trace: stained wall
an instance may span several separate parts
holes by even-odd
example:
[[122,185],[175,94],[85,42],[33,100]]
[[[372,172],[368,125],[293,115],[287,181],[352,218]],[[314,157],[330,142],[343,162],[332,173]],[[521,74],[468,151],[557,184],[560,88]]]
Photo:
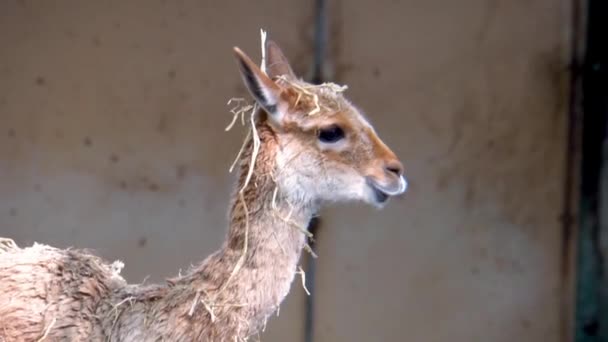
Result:
[[[563,196],[570,11],[567,1],[517,1],[471,0],[457,2],[410,0],[352,1],[331,2],[331,76],[350,87],[347,95],[366,112],[379,133],[404,161],[410,186],[408,194],[381,212],[360,205],[331,207],[322,213],[316,295],[315,341],[558,341],[561,335],[561,225],[559,220]],[[90,248],[107,258],[126,262],[124,273],[130,282],[158,281],[203,258],[219,246],[224,236],[227,202],[234,178],[227,171],[242,142],[243,130],[223,132],[231,118],[226,107],[227,98],[245,96],[230,50],[235,44],[258,58],[258,29],[263,26],[281,44],[299,73],[307,76],[312,56],[312,2],[294,1],[136,1],[70,2],[3,1],[0,7],[0,234],[26,245],[36,241],[63,247],[74,246]],[[303,339],[304,291],[295,283],[279,317],[271,321],[264,341],[295,341]]]

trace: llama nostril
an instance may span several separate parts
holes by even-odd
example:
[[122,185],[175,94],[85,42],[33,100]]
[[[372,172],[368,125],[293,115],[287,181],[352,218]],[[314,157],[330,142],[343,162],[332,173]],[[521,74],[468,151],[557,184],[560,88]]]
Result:
[[390,161],[392,162],[388,162],[385,166],[385,170],[398,176],[402,176],[401,175],[403,172],[403,167],[401,163],[397,161]]

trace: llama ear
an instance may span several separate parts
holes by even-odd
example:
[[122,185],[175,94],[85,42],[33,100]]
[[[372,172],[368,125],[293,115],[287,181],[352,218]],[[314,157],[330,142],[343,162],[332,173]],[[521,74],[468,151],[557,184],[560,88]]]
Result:
[[287,59],[278,45],[278,44],[271,40],[266,40],[265,47],[266,52],[265,69],[268,75],[271,79],[280,76],[284,76],[291,79],[295,79],[296,77]]
[[281,88],[260,69],[250,58],[237,47],[235,47],[234,51],[239,64],[241,74],[245,85],[258,104],[272,116],[278,116],[277,105],[280,98]]

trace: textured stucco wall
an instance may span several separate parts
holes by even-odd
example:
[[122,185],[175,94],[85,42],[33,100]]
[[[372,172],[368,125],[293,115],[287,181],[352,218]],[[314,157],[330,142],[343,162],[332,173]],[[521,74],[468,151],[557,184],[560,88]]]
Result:
[[349,340],[387,340],[436,341],[559,341],[560,325],[560,216],[564,172],[567,63],[568,59],[568,7],[556,1],[469,1],[449,3],[444,1],[374,2],[374,14],[363,10],[368,2],[356,1],[341,5],[342,39],[336,58],[340,80],[349,84],[351,98],[368,112],[377,129],[404,160],[411,186],[407,197],[379,214],[369,209],[342,208],[328,213],[321,243],[320,292],[318,341]]
[[[559,217],[562,201],[569,10],[565,1],[393,1],[340,1],[332,3],[332,60],[336,79],[351,86],[347,94],[368,114],[380,134],[404,161],[411,186],[407,195],[380,212],[363,206],[342,206],[325,210],[319,248],[316,341],[557,341],[559,336],[560,238]],[[125,274],[131,282],[160,281],[217,249],[224,235],[227,200],[234,179],[226,172],[240,145],[243,131],[223,132],[230,118],[225,106],[227,98],[245,95],[229,48],[237,44],[253,56],[259,56],[258,29],[264,26],[283,47],[299,72],[306,73],[309,66],[312,1],[218,1],[141,1],[65,2],[4,1],[0,6],[0,235],[15,238],[21,245],[39,241],[63,247],[72,246],[91,248],[107,258],[125,260]],[[300,341],[303,327],[303,291],[296,282],[279,318],[272,320],[264,341]]]

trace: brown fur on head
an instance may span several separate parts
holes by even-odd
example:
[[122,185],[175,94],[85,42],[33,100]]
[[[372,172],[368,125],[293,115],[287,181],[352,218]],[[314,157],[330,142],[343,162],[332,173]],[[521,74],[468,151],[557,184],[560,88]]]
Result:
[[266,57],[263,66],[266,72],[262,71],[251,59],[238,48],[234,49],[245,85],[257,103],[267,114],[261,120],[269,125],[276,135],[279,147],[276,159],[276,178],[279,188],[292,202],[309,203],[361,200],[378,207],[382,206],[389,197],[401,194],[406,190],[407,183],[404,177],[402,164],[388,146],[384,144],[368,121],[342,94],[340,87],[330,84],[317,86],[304,82],[295,76],[286,58],[276,43],[269,40],[265,43]]

